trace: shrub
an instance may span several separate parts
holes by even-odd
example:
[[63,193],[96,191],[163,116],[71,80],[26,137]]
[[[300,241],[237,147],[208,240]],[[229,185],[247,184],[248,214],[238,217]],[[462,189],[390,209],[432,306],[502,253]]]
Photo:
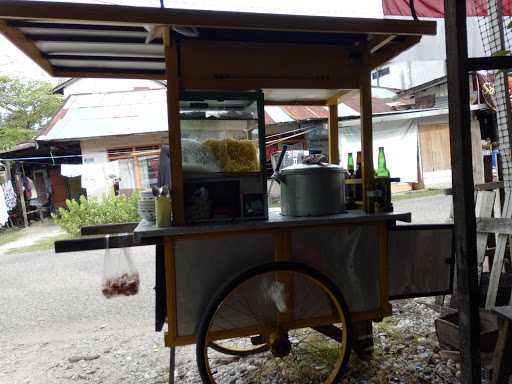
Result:
[[111,195],[107,196],[102,199],[88,198],[84,196],[80,196],[79,200],[66,200],[66,208],[59,208],[56,214],[52,215],[57,225],[58,225],[71,235],[76,236],[80,235],[81,227],[91,225],[121,223],[139,221],[139,217],[137,212],[138,202],[138,194],[135,193],[130,196],[117,196]]

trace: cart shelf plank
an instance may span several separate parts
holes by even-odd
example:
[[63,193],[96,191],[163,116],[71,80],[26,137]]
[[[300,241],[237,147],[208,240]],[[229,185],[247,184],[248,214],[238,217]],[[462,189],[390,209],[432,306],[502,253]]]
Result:
[[134,237],[135,241],[139,241],[144,238],[159,237],[179,237],[212,236],[216,234],[221,234],[237,232],[270,231],[307,227],[358,224],[396,221],[411,222],[411,213],[384,213],[368,214],[361,210],[352,210],[340,214],[324,216],[306,217],[298,217],[282,216],[279,209],[269,209],[269,220],[199,224],[197,225],[183,225],[158,228],[153,224],[143,220],[136,228],[134,232]]

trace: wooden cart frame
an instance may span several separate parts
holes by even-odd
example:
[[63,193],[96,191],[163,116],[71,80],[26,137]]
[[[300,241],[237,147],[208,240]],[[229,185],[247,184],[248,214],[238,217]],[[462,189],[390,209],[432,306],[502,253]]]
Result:
[[[353,90],[359,90],[361,110],[362,176],[363,208],[369,211],[374,190],[371,71],[417,43],[423,35],[435,35],[435,22],[418,21],[340,18],[244,13],[189,10],[4,0],[0,0],[0,30],[3,34],[51,75],[63,77],[111,77],[167,80],[167,102],[171,171],[173,226],[184,227],[185,219],[180,119],[180,100],[184,90],[244,91],[263,90],[266,105],[326,105],[329,111],[329,157],[331,163],[339,163],[339,126],[337,104]],[[253,233],[254,229],[227,226],[216,232],[168,234],[135,236],[137,244],[163,242],[167,298],[168,330],[165,339],[166,345],[172,347],[194,343],[194,337],[177,336],[175,244],[185,239],[197,240],[240,233]],[[354,320],[378,320],[390,314],[388,272],[388,243],[389,225],[396,220],[407,220],[408,216],[390,215],[387,219],[365,214],[360,224],[366,221],[378,225],[379,305],[376,310],[351,314]],[[291,253],[291,234],[296,228],[292,222],[283,227],[261,229],[273,237],[273,261],[289,260]],[[151,25],[163,36],[147,44],[140,34],[143,25]],[[306,224],[311,227],[354,225],[354,223],[335,220],[331,223]],[[198,36],[185,36],[176,32],[181,27],[197,28]],[[241,329],[220,336],[246,336]],[[312,327],[320,324],[307,322],[302,324]]]
[[[168,330],[165,334],[165,344],[169,347],[174,347],[195,344],[195,337],[177,335],[176,277],[176,273],[174,249],[176,242],[185,239],[198,239],[209,237],[224,237],[234,234],[253,234],[254,231],[241,230],[236,232],[228,231],[213,233],[184,235],[164,238],[165,256],[165,268]],[[352,321],[379,320],[391,314],[391,306],[389,302],[387,244],[388,230],[388,222],[384,221],[378,224],[379,244],[379,263],[380,277],[379,281],[380,301],[379,308],[373,311],[350,313]],[[261,230],[272,235],[274,250],[273,261],[291,261],[291,232],[297,228],[292,227],[284,229]],[[312,321],[298,321],[297,325],[304,327],[311,327],[332,324],[332,319],[318,319],[318,322]],[[247,336],[247,330],[234,329],[218,335],[219,338],[227,338]],[[408,216],[397,216],[398,219],[408,220]],[[318,225],[308,228],[319,228],[324,226]],[[248,334],[255,334],[254,330]],[[348,224],[337,224],[341,226]]]
[[[371,71],[417,43],[423,35],[435,35],[436,22],[426,21],[341,18],[313,16],[280,15],[177,9],[167,9],[7,0],[0,0],[0,32],[50,74],[57,77],[105,77],[156,79],[167,79],[167,100],[172,183],[174,224],[185,224],[179,103],[182,90],[217,90],[230,91],[260,89],[265,92],[265,103],[273,105],[326,105],[329,109],[329,154],[331,163],[339,163],[338,126],[337,104],[354,89],[360,91],[362,137],[363,201],[367,209],[367,192],[374,190],[372,130]],[[152,25],[161,31],[162,40],[149,43],[148,51],[135,48],[146,40],[122,35],[144,25]],[[173,32],[173,26],[198,28],[200,38],[188,38]],[[101,24],[106,36],[91,36],[88,32],[96,24]],[[93,48],[81,47],[79,43],[100,45],[102,54],[96,54]],[[78,36],[64,33],[63,28],[78,31]],[[52,53],[59,49],[73,55]],[[121,43],[127,43],[124,52]],[[304,97],[304,90],[311,96]],[[76,45],[72,49],[66,43]]]

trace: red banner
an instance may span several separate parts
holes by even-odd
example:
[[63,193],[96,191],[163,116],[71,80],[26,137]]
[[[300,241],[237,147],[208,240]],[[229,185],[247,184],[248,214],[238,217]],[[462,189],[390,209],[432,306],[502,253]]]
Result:
[[[414,0],[415,10],[418,17],[427,17],[444,18],[444,0]],[[384,15],[391,16],[411,16],[410,0],[382,0]],[[488,0],[466,0],[468,16],[486,16]],[[503,0],[503,10],[504,16],[512,16],[512,0]]]

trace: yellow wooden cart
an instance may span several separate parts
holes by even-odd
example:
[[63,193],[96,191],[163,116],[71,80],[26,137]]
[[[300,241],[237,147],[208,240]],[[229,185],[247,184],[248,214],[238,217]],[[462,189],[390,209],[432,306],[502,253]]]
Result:
[[[435,35],[435,22],[280,15],[24,1],[0,0],[0,32],[53,76],[156,79],[167,80],[167,92],[173,219],[172,227],[158,228],[143,221],[131,235],[110,238],[110,247],[157,244],[157,330],[166,322],[165,344],[171,348],[171,383],[174,379],[174,347],[196,343],[198,368],[204,383],[255,383],[338,382],[349,361],[353,322],[379,320],[391,314],[390,298],[450,292],[451,226],[396,227],[396,221],[410,221],[410,213],[368,213],[374,185],[371,97],[371,71],[417,43],[423,35]],[[182,119],[180,103],[188,92],[255,92],[260,94],[258,135],[261,165],[265,159],[264,144],[263,105],[325,105],[329,111],[329,162],[339,163],[337,104],[354,89],[360,91],[362,136],[363,209],[330,216],[299,218],[283,217],[277,209],[269,209],[265,217],[219,223],[186,223],[187,176],[182,168]],[[61,242],[55,246],[58,251],[102,248],[102,238]],[[254,176],[266,186],[262,166]]]

